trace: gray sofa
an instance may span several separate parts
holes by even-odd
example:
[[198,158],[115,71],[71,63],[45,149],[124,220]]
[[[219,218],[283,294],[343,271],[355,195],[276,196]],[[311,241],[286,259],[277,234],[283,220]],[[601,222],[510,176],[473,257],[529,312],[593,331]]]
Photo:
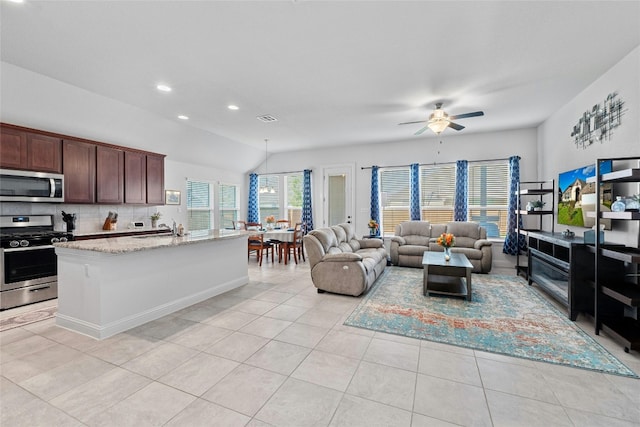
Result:
[[443,248],[436,243],[436,238],[443,233],[453,233],[456,239],[456,245],[450,249],[454,252],[464,253],[474,267],[473,273],[487,273],[491,270],[492,262],[492,255],[491,242],[487,240],[486,229],[475,222],[449,222],[445,224],[431,224],[426,221],[409,221],[398,224],[395,229],[395,236],[391,238],[390,253],[391,263],[398,266],[402,266],[422,268],[422,259],[425,251],[443,251]]
[[304,246],[310,263],[312,280],[319,293],[326,291],[334,293],[356,296],[360,295],[368,290],[383,272],[387,262],[387,254],[381,239],[357,239],[352,225],[346,223],[326,228],[322,228],[311,231],[304,238]]

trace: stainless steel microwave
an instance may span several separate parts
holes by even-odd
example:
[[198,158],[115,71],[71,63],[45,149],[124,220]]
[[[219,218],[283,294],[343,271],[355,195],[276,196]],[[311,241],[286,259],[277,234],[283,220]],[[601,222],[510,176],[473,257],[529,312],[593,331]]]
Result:
[[64,202],[64,176],[61,174],[25,171],[4,169],[0,169],[0,201],[9,202],[9,201],[22,202]]

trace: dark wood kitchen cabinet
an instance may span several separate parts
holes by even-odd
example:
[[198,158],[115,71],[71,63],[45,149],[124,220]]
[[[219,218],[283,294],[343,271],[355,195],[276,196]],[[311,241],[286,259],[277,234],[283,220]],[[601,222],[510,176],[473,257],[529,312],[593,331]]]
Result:
[[154,205],[162,205],[165,203],[164,196],[164,156],[160,155],[148,155],[146,157],[146,171],[147,193],[147,204]]
[[5,168],[27,170],[42,172],[62,173],[62,156],[61,139],[50,136],[27,132],[6,126],[2,126],[0,130],[0,167]]
[[65,203],[95,203],[96,175],[96,145],[78,141],[70,140],[63,140],[63,154],[64,162],[63,171],[65,178],[64,187]]
[[138,204],[146,204],[147,200],[146,191],[147,193],[147,180],[146,155],[143,153],[128,151],[124,151],[124,187],[125,203]]
[[122,204],[124,200],[124,151],[114,148],[103,146],[96,146],[96,203]]

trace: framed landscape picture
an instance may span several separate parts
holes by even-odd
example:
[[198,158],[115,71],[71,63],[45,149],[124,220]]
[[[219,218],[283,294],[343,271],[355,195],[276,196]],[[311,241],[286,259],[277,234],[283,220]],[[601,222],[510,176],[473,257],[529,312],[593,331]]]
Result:
[[176,190],[166,190],[165,193],[165,204],[168,205],[180,205],[181,201],[181,192]]

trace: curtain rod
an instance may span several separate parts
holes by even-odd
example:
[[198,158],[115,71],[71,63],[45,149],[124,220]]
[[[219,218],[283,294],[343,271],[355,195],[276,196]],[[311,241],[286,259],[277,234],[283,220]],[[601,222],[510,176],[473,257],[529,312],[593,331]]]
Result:
[[[297,173],[302,173],[305,171],[303,170],[298,170],[300,171],[295,171],[277,172],[273,172],[258,174],[259,175],[281,175]],[[311,172],[312,172],[312,169],[307,169]]]
[[[420,163],[419,166],[429,166],[440,165],[457,164],[453,161],[449,162],[435,163],[437,162],[429,163]],[[476,160],[472,161],[468,161],[468,163],[476,163],[493,161],[504,160],[509,160],[509,158],[493,158],[495,159]],[[405,167],[411,167],[411,163],[406,165],[383,166],[379,166],[380,169],[388,168]],[[366,166],[361,168],[361,170],[370,169],[374,166]]]

